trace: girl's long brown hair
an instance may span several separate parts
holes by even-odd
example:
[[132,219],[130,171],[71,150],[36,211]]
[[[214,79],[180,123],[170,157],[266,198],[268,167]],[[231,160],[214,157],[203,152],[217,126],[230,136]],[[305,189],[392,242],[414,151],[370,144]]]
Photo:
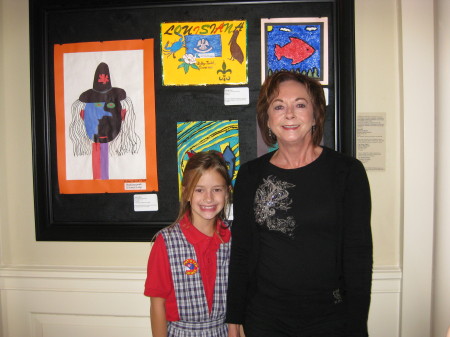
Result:
[[[227,220],[227,216],[226,212],[229,208],[232,196],[231,189],[231,178],[228,173],[227,165],[223,157],[222,153],[212,150],[207,151],[198,152],[189,159],[183,172],[182,186],[182,190],[178,215],[176,219],[168,228],[172,228],[182,219],[186,212],[191,213],[191,206],[189,200],[200,178],[204,172],[214,168],[224,179],[226,184],[227,197],[226,198],[224,207],[218,215],[217,218],[223,220]],[[154,242],[159,232],[154,235],[151,241]]]
[[204,172],[213,169],[223,177],[227,188],[227,195],[225,203],[225,206],[218,215],[219,219],[224,220],[227,218],[225,213],[230,203],[231,193],[231,178],[228,173],[227,165],[221,153],[213,150],[198,152],[189,159],[183,172],[182,187],[180,202],[179,212],[175,223],[179,222],[187,211],[190,215],[191,207],[189,200],[200,178]]

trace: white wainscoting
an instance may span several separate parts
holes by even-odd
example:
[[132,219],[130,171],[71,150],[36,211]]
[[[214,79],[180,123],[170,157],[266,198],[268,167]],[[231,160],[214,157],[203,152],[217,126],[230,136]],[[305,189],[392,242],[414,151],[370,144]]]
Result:
[[399,337],[400,312],[401,284],[402,274],[399,267],[386,267],[384,268],[376,268],[373,273],[372,291],[371,304],[369,316],[369,333],[370,337]]
[[[149,300],[142,294],[145,277],[145,269],[116,268],[118,269],[53,267],[31,267],[22,266],[0,268],[1,337],[151,337],[149,318]],[[401,273],[399,268],[379,268],[374,271],[373,292],[369,323],[370,337],[398,337]]]

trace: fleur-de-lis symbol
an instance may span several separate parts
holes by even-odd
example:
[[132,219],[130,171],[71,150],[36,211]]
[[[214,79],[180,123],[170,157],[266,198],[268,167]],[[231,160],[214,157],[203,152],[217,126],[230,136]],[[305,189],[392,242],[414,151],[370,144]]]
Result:
[[226,74],[228,73],[232,73],[232,70],[227,68],[225,61],[224,61],[222,65],[222,69],[217,70],[217,74],[221,73],[223,75],[219,75],[219,80],[224,81],[228,81],[230,80],[230,76],[227,77]]

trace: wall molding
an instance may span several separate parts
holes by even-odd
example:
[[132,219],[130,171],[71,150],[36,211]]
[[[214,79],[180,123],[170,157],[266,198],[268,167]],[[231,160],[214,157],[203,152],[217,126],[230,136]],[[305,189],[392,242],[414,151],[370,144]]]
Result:
[[[119,292],[124,293],[142,293],[147,270],[143,268],[117,267],[83,267],[61,266],[23,266],[0,266],[0,290],[26,290],[69,291]],[[372,293],[389,292],[400,293],[402,273],[398,266],[374,267]],[[96,282],[102,282],[101,287],[96,287]]]
[[[70,336],[82,337],[95,336],[128,337],[131,330],[134,337],[148,336],[150,331],[149,310],[149,299],[143,295],[146,268],[113,267],[31,266],[0,266],[0,297],[2,330],[3,336],[38,337],[51,337]],[[369,317],[369,329],[371,337],[398,336],[400,299],[402,273],[399,267],[385,266],[375,268],[373,275],[371,311]]]
[[6,267],[0,267],[0,290],[52,291],[69,292],[77,291],[90,292],[110,292],[142,294],[144,287],[144,283],[146,276],[146,270],[142,268],[117,267],[117,268],[53,266],[8,266]]
[[399,266],[384,266],[374,268],[373,272],[372,293],[401,293],[401,288],[402,272]]

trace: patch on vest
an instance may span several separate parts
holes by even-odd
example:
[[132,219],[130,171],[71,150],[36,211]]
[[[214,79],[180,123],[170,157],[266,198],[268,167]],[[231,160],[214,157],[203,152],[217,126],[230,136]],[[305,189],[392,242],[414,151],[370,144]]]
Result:
[[183,264],[185,268],[185,273],[188,275],[192,275],[198,272],[198,264],[195,260],[191,259],[188,259],[184,261]]

